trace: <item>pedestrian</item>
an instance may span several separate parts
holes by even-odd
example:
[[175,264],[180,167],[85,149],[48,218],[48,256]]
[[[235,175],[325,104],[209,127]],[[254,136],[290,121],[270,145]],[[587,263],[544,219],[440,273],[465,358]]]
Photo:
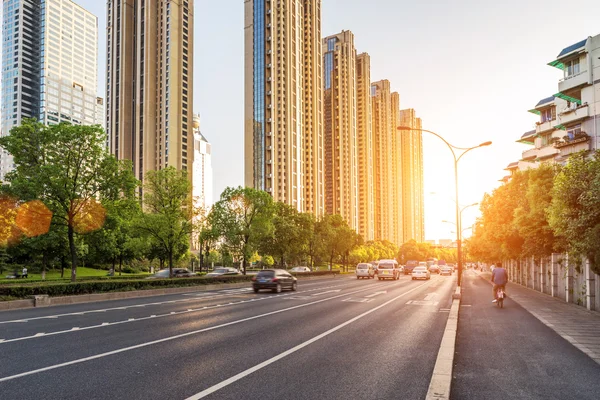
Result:
[[28,271],[26,267],[24,267],[22,271],[22,278],[28,278]]

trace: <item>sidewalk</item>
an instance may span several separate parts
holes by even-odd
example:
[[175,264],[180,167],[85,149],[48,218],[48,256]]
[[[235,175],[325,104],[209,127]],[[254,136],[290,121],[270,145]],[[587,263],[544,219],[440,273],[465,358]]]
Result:
[[[502,310],[492,303],[492,286],[473,271],[466,271],[463,277],[461,308],[459,314],[457,341],[454,363],[451,399],[469,400],[544,399],[585,399],[596,400],[600,391],[600,365],[575,347],[517,303],[517,298],[532,309],[539,307],[549,314],[563,315],[561,304],[550,298],[551,303],[547,304],[542,294],[532,293],[527,289],[509,285],[507,289],[508,297]],[[568,305],[570,321],[565,323],[574,326],[596,318],[585,311],[587,318],[575,318],[579,313]]]
[[[569,342],[600,364],[600,313],[591,311],[579,306],[567,303],[561,300],[514,283],[509,283],[507,287],[507,293],[516,302],[539,320]],[[492,273],[479,273],[480,277],[489,282]]]

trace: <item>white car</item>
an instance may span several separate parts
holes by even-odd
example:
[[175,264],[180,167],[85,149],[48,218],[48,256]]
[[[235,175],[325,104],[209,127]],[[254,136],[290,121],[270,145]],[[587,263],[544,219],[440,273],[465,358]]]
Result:
[[357,279],[364,278],[370,279],[375,277],[375,270],[371,264],[367,263],[359,263],[356,268],[355,272]]
[[428,270],[426,266],[418,266],[413,269],[412,274],[412,280],[419,279],[424,279],[429,280],[431,277],[430,271]]
[[206,277],[214,277],[228,275],[239,275],[240,273],[237,269],[229,267],[219,267],[221,268],[216,268],[211,272],[207,274],[206,273]]
[[305,266],[297,266],[299,267],[294,267],[289,271],[294,272],[311,272],[310,268],[309,268]]

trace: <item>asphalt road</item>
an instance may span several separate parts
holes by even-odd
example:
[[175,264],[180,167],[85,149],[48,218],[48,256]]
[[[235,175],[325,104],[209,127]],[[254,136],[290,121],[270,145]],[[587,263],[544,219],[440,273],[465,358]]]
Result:
[[502,310],[492,304],[492,286],[472,271],[466,271],[463,281],[463,296],[459,318],[457,342],[451,398],[465,400],[504,400],[508,399],[523,400],[541,399],[545,400],[558,399],[596,400],[600,398],[600,365],[557,334],[516,303],[510,299],[510,289]]
[[434,275],[430,281],[413,281],[404,276],[398,281],[357,280],[351,276],[299,282],[299,291],[276,294],[265,292],[254,294],[249,288],[222,290],[7,312],[0,313],[0,399],[236,399],[423,399],[427,391],[448,314],[455,277],[442,277]]

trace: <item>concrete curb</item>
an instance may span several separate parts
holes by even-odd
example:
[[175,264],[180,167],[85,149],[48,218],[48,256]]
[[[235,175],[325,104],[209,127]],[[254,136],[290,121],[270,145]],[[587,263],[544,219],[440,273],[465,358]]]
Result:
[[435,365],[426,397],[426,400],[448,400],[450,397],[452,378],[453,365],[454,361],[460,304],[461,300],[461,288],[457,287],[453,296],[452,304]]
[[[203,285],[157,289],[142,290],[104,293],[81,295],[54,297],[44,295],[29,299],[17,300],[0,302],[0,311],[5,311],[38,307],[48,307],[61,305],[76,304],[95,302],[136,298],[150,297],[162,295],[199,292],[220,289],[231,289],[249,287],[250,282],[240,282],[242,283]],[[306,277],[299,281],[304,281],[331,278],[331,276]]]

